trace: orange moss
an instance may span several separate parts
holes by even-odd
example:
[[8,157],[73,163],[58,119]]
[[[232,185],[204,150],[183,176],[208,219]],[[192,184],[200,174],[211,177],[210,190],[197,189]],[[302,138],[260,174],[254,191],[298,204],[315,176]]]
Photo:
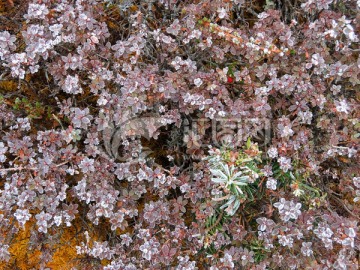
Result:
[[32,268],[36,268],[39,263],[39,257],[42,253],[38,250],[31,251],[27,248],[29,247],[30,234],[33,227],[33,222],[29,222],[25,225],[25,229],[20,229],[18,233],[14,238],[10,246],[9,251],[11,255],[11,259],[2,269],[16,269],[27,270]]
[[47,264],[47,268],[48,267],[53,270],[65,270],[70,269],[75,266],[75,259],[78,257],[75,246],[78,245],[75,233],[72,227],[65,229],[61,236],[59,243],[55,247],[56,251],[54,252],[53,257],[51,262]]
[[[8,263],[0,264],[0,270],[12,270],[19,269],[24,270],[35,269],[39,269],[41,252],[42,248],[49,248],[52,252],[52,260],[45,266],[53,270],[69,270],[75,267],[81,267],[78,269],[84,269],[82,261],[86,256],[77,254],[76,248],[82,241],[86,242],[83,233],[80,233],[75,229],[83,227],[78,218],[74,220],[71,227],[58,228],[52,232],[60,234],[59,238],[53,246],[47,242],[41,243],[38,246],[31,250],[29,248],[31,232],[32,231],[37,229],[34,219],[27,222],[24,229],[20,229],[18,233],[13,236],[9,250],[11,257]],[[89,246],[91,247],[94,241],[104,241],[103,231],[98,228],[91,225],[92,224],[87,224],[90,241]],[[102,260],[102,265],[106,265],[110,262],[106,260]],[[10,232],[3,232],[4,236],[11,234]],[[51,230],[49,230],[47,235],[51,234]]]
[[0,81],[0,90],[7,92],[12,92],[16,91],[18,86],[18,82],[17,82],[13,80],[3,80],[5,81]]

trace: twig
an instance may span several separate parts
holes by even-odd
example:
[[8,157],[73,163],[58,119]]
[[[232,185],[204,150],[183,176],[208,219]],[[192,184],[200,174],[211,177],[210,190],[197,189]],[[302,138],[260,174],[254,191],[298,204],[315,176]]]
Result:
[[223,217],[223,212],[221,212],[217,218],[214,224],[210,227],[205,230],[205,232],[206,234],[218,226],[218,225],[221,221]]
[[229,198],[230,194],[227,195],[219,198],[212,198],[213,201],[218,201],[216,202],[224,200]]
[[[6,168],[0,169],[0,173],[5,172],[9,172],[25,170],[36,171],[39,169],[36,167],[30,167],[18,166],[20,167]],[[59,167],[68,163],[68,161],[58,164],[56,164],[55,167]]]
[[349,214],[357,219],[359,219],[359,217],[357,215],[353,214],[351,210],[347,207],[343,201],[334,195],[333,194],[334,192],[327,188],[326,189],[327,191],[331,198],[332,198],[337,202],[345,209],[348,214],[349,212]]

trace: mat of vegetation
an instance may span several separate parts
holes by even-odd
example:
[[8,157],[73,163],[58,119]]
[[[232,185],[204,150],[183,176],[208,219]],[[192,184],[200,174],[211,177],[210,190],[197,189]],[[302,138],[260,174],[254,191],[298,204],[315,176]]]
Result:
[[359,56],[360,0],[140,0],[0,0],[0,269],[127,269],[211,269],[359,269],[360,169],[359,163],[360,109],[360,60]]

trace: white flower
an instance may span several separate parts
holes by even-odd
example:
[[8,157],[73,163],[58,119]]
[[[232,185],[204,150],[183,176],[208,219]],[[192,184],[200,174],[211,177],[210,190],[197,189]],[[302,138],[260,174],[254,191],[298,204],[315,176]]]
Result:
[[301,251],[304,256],[308,256],[307,257],[312,255],[313,253],[313,252],[311,248],[312,244],[312,242],[302,242],[302,244]]
[[207,113],[206,112],[205,116],[211,118],[209,119],[213,119],[215,114],[218,112],[213,108],[211,107]]
[[85,157],[81,162],[79,166],[80,169],[82,169],[83,173],[92,172],[96,171],[95,170],[94,165],[94,159],[90,159],[87,157]]
[[54,223],[58,226],[60,226],[62,222],[62,216],[60,215],[55,215],[54,218]]
[[272,190],[276,190],[277,186],[277,180],[273,178],[268,178],[267,183],[266,181],[266,186],[267,188]]
[[225,267],[226,265],[226,269],[227,268],[233,269],[234,267],[233,259],[231,255],[227,253],[225,253],[224,258],[222,258],[221,257],[220,262],[222,262]]
[[360,190],[356,190],[356,197],[352,200],[355,202],[356,202],[360,201]]
[[8,262],[10,260],[11,256],[8,250],[9,249],[9,245],[2,244],[0,247],[0,259],[1,261],[5,261]]
[[69,75],[68,74],[65,80],[63,86],[62,84],[62,88],[66,93],[71,94],[77,94],[82,93],[82,88],[80,87],[78,75],[73,76]]
[[100,106],[106,105],[108,102],[108,101],[102,94],[102,97],[101,95],[97,101],[97,104]]
[[181,26],[178,19],[176,19],[166,30],[167,33],[175,35],[175,36],[178,35],[179,31],[181,30]]
[[174,40],[174,39],[169,36],[163,35],[162,36],[162,40],[165,44],[169,44],[175,41]]
[[180,186],[180,190],[183,194],[184,193],[191,189],[190,185],[187,183],[184,184]]
[[287,201],[283,198],[281,198],[280,201],[274,204],[274,207],[278,208],[278,210],[280,214],[280,218],[284,221],[288,221],[291,219],[292,219],[296,220],[301,214],[301,203],[294,203],[294,201]]
[[285,172],[286,172],[290,169],[292,168],[291,161],[291,159],[285,157],[282,157],[278,158],[278,161],[280,165],[280,168]]
[[353,181],[354,185],[358,188],[360,188],[360,177],[353,177]]
[[261,12],[263,13],[258,14],[258,18],[260,19],[264,19],[268,17],[270,15],[266,12]]
[[54,24],[50,26],[49,29],[52,33],[54,37],[60,34],[63,26],[63,24]]
[[313,65],[318,66],[316,65],[320,65],[320,66],[324,64],[325,62],[323,58],[318,54],[313,54],[312,57],[311,61]]
[[22,227],[24,228],[26,221],[30,220],[31,215],[27,209],[21,210],[23,209],[17,209],[14,215],[17,220]]
[[347,114],[349,113],[350,107],[347,103],[345,99],[339,101],[335,101],[336,109],[339,112],[343,112]]
[[38,231],[41,232],[47,233],[48,226],[48,222],[52,217],[51,215],[43,211],[40,213],[35,215],[37,221]]
[[273,147],[271,147],[267,152],[269,157],[271,158],[275,158],[279,155],[278,154],[277,148]]
[[289,137],[293,135],[294,133],[294,132],[291,128],[291,126],[287,126],[289,125],[285,126],[279,125],[280,133],[281,137]]
[[202,85],[203,81],[202,82],[201,78],[197,78],[195,79],[194,80],[194,84],[197,86],[195,87],[200,87]]
[[45,4],[40,5],[38,4],[30,4],[28,8],[28,12],[27,13],[24,17],[25,17],[28,19],[36,18],[43,19],[44,19],[47,14],[49,14],[49,11]]
[[300,120],[301,118],[301,123],[309,124],[310,126],[311,122],[313,116],[312,112],[308,111],[301,111],[298,113]]
[[278,235],[279,242],[282,246],[286,246],[291,247],[293,246],[293,240],[291,236],[285,235]]
[[226,13],[226,9],[222,7],[223,8],[219,8],[217,11],[218,13],[218,17],[221,19],[225,18],[227,14]]
[[285,198],[280,198],[279,202],[275,203],[274,202],[274,207],[278,208],[280,212],[284,207],[286,202]]
[[356,41],[358,40],[353,28],[351,25],[347,24],[343,30],[343,33],[352,41]]
[[220,117],[225,117],[226,116],[226,112],[224,111],[219,111],[218,114]]
[[273,220],[265,218],[266,217],[264,217],[256,219],[256,221],[259,225],[258,226],[258,230],[263,232],[267,230],[271,230],[271,229],[275,224]]
[[8,149],[8,147],[5,147],[4,143],[2,142],[0,142],[0,162],[5,162],[6,158],[6,156],[5,155]]
[[298,197],[302,195],[303,193],[304,195],[304,191],[298,188],[294,190],[293,193],[296,197]]
[[341,89],[341,85],[332,85],[331,90],[334,95],[338,94],[339,92],[340,94]]

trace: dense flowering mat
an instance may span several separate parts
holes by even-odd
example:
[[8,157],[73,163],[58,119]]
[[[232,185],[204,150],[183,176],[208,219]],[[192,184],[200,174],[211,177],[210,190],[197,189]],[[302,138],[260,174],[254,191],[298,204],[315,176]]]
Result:
[[359,51],[360,1],[352,0],[221,0],[141,0],[1,0],[0,8],[0,269],[184,269],[359,269],[359,229],[360,212],[359,138],[360,64]]

